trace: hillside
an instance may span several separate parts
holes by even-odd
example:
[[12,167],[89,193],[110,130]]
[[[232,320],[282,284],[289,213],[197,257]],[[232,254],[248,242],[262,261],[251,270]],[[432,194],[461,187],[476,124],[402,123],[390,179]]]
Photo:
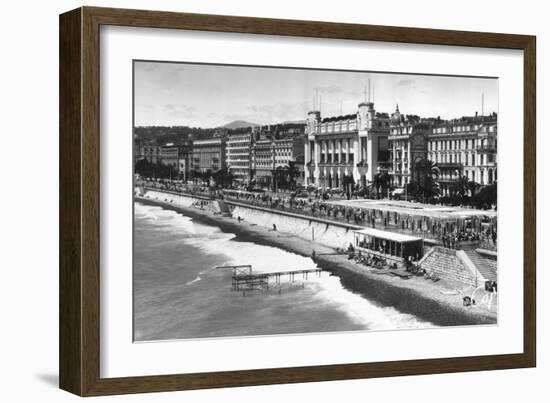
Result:
[[222,126],[221,127],[229,129],[234,129],[248,127],[259,126],[259,125],[255,123],[251,123],[243,120],[237,120],[230,122]]

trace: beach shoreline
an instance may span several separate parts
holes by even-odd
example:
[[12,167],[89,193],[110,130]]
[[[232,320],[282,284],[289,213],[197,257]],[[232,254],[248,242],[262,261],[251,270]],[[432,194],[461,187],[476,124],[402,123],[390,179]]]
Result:
[[303,256],[311,256],[315,250],[315,262],[324,270],[338,276],[346,289],[362,296],[380,306],[391,306],[400,312],[413,315],[422,320],[430,322],[437,326],[497,325],[497,313],[480,306],[466,307],[462,306],[462,296],[468,294],[468,290],[464,289],[456,295],[441,294],[442,285],[417,277],[406,280],[396,276],[391,276],[379,270],[366,267],[348,259],[346,255],[334,255],[334,249],[297,236],[241,221],[229,216],[225,216],[195,207],[185,207],[165,201],[145,198],[136,196],[134,200],[145,204],[158,206],[181,213],[204,224],[215,226],[226,232],[235,234],[235,241],[249,242],[274,247]]

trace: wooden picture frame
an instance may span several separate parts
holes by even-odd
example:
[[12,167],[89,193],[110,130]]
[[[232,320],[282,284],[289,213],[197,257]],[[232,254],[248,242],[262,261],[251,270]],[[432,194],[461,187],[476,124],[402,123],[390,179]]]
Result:
[[[59,276],[60,286],[60,388],[78,395],[86,396],[179,390],[335,380],[532,367],[536,365],[536,135],[536,40],[534,36],[319,22],[101,8],[82,7],[60,15],[60,272]],[[112,25],[293,36],[509,49],[518,49],[524,51],[524,155],[524,235],[523,254],[524,302],[523,353],[499,355],[316,366],[117,378],[100,378],[100,279],[99,274],[100,218],[99,75],[100,29],[101,25]]]

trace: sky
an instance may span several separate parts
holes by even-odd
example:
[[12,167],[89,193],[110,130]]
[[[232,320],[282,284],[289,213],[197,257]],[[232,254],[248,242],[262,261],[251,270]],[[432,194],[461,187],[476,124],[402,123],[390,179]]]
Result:
[[[208,128],[220,126],[235,120],[243,120],[257,124],[269,124],[291,121],[305,120],[307,112],[314,109],[321,110],[322,117],[356,113],[358,103],[369,99],[374,101],[376,111],[392,113],[398,104],[401,113],[449,119],[482,112],[482,93],[485,115],[498,111],[498,80],[493,78],[481,78],[338,71],[221,65],[209,65],[140,61],[135,61],[134,69],[135,126],[187,126]],[[370,95],[368,88],[370,79],[371,86]]]

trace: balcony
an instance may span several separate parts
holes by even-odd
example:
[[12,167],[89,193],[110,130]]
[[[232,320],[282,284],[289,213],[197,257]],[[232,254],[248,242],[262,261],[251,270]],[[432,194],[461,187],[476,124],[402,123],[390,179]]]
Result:
[[461,169],[463,168],[463,164],[461,163],[457,163],[446,162],[444,163],[437,163],[436,166],[437,167],[444,169],[453,169],[453,168],[457,169]]
[[477,152],[482,153],[496,153],[496,145],[494,144],[488,144],[484,145],[478,145],[476,148]]

